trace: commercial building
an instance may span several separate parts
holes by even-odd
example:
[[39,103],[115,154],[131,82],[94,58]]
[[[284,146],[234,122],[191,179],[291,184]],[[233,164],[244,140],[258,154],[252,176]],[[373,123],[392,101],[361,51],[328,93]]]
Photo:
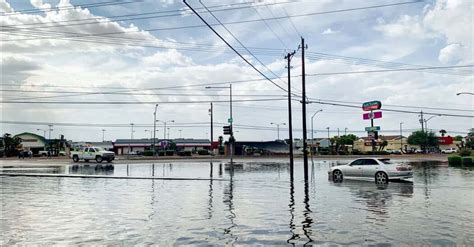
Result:
[[[194,139],[180,138],[178,139],[173,139],[169,140],[157,139],[155,140],[155,144],[158,149],[174,149],[177,151],[187,151],[196,152],[202,149],[211,150],[211,142],[207,139]],[[113,149],[115,153],[119,155],[139,152],[140,153],[148,150],[152,150],[153,139],[117,139],[113,144]]]
[[69,152],[69,146],[67,142],[62,135],[60,139],[46,139],[39,135],[32,133],[28,132],[24,132],[13,136],[19,138],[22,140],[21,144],[21,148],[26,149],[32,151],[33,155],[38,155],[39,151],[50,150],[52,151],[51,155],[58,155],[60,151]]

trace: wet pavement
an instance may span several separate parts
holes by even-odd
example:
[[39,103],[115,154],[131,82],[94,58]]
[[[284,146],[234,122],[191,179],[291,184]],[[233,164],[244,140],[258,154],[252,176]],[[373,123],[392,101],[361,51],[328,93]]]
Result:
[[[22,244],[45,244],[130,245],[134,244],[191,245],[263,244],[268,245],[294,244],[337,245],[347,244],[360,245],[474,245],[474,170],[447,167],[444,163],[432,162],[413,163],[414,177],[412,182],[392,182],[387,185],[377,185],[372,181],[345,180],[341,183],[334,183],[328,180],[327,170],[338,161],[310,163],[310,179],[307,184],[303,180],[302,162],[295,163],[295,180],[291,183],[287,163],[282,161],[268,162],[246,162],[232,170],[223,163],[198,161],[189,162],[176,162],[170,163],[121,165],[117,163],[113,168],[97,167],[92,163],[88,166],[82,163],[78,166],[41,166],[25,168],[5,165],[0,168],[0,173],[11,173],[79,175],[84,177],[22,177],[0,176],[1,190],[0,245]],[[188,180],[157,180],[148,178],[185,178]],[[128,177],[141,177],[146,179],[121,179]],[[107,179],[110,175],[120,179]],[[102,176],[92,178],[86,175]]]

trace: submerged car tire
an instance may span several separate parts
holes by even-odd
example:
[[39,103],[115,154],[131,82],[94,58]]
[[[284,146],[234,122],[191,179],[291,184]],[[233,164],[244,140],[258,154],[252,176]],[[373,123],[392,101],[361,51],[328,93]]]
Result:
[[378,184],[387,184],[388,182],[388,175],[384,172],[377,172],[375,175],[375,183]]
[[333,173],[333,182],[342,182],[343,180],[343,175],[342,171],[338,170],[334,170]]
[[77,162],[75,163],[79,162],[79,158],[76,154],[74,157],[73,155],[73,162]]
[[89,159],[86,159],[83,161],[88,162],[89,162]]
[[95,159],[97,163],[102,163],[103,159],[102,156],[97,156]]

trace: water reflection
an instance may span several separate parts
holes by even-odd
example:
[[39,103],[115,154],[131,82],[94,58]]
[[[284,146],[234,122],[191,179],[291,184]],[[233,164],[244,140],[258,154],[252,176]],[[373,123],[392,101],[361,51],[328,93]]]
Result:
[[295,226],[294,222],[295,216],[295,208],[294,189],[294,183],[293,179],[290,179],[290,202],[288,206],[289,208],[290,216],[290,220],[289,225],[291,236],[287,241],[287,243],[294,245],[296,240],[300,239],[300,235],[295,232]]
[[83,166],[75,165],[73,166],[69,166],[68,169],[69,174],[73,174],[90,175],[113,175],[114,173],[114,167],[112,166],[91,166],[87,165]]
[[366,209],[365,211],[372,213],[375,218],[367,217],[370,219],[380,220],[383,222],[389,217],[388,212],[388,207],[392,204],[394,200],[403,200],[406,198],[412,198],[414,191],[413,182],[407,181],[391,182],[388,184],[377,184],[371,181],[345,180],[341,183],[330,183],[336,186],[347,188],[355,198],[354,201],[365,205]]
[[228,209],[227,210],[229,214],[227,217],[228,218],[230,222],[230,226],[229,227],[224,229],[224,234],[229,236],[229,241],[225,244],[232,244],[237,240],[237,236],[234,236],[234,234],[232,231],[233,228],[236,227],[235,221],[236,215],[234,211],[234,205],[233,200],[234,194],[233,196],[234,184],[233,178],[234,176],[234,166],[230,165],[228,170],[230,179],[228,184],[228,188],[224,189],[224,196],[223,201],[224,205],[226,205]]
[[208,219],[210,219],[212,218],[213,210],[213,174],[213,164],[214,163],[210,162],[210,173],[209,188],[208,197],[209,195],[208,206]]
[[313,241],[311,237],[312,231],[311,226],[313,222],[313,218],[312,220],[311,215],[312,212],[310,208],[309,198],[309,194],[308,181],[305,181],[304,186],[304,209],[303,213],[304,217],[304,221],[302,223],[302,227],[304,234],[308,240],[304,245],[306,245],[312,242],[314,242]]

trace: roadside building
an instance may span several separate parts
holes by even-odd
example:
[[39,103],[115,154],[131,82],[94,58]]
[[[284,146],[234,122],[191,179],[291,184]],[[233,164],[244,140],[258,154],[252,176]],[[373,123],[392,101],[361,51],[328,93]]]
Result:
[[16,135],[13,137],[19,137],[22,141],[20,146],[24,149],[31,150],[34,155],[38,155],[40,151],[45,151],[49,150],[53,156],[60,155],[66,155],[69,150],[69,144],[61,134],[61,139],[46,139],[39,135],[32,133],[28,132],[24,132]]
[[[202,149],[211,150],[211,142],[207,139],[178,138],[180,139],[162,140],[164,139],[156,139],[155,144],[158,149],[173,149],[177,151],[187,151],[196,152]],[[142,153],[148,150],[152,150],[153,139],[117,139],[113,144],[113,149],[115,153],[119,155],[133,153]]]
[[46,150],[46,145],[47,147],[48,142],[45,138],[36,134],[27,132],[26,132],[15,135],[14,137],[18,137],[22,140],[21,144],[23,149],[27,149],[32,151],[33,155],[38,155],[39,151],[43,151]]
[[[234,143],[234,147],[235,155],[259,155],[280,154],[289,154],[288,145],[283,141],[240,141]],[[225,151],[227,155],[229,151],[229,145],[230,144],[226,143]]]
[[[400,139],[400,135],[385,135],[384,137],[382,134],[376,142],[376,150],[379,150],[382,146],[384,150],[398,150],[403,149],[404,151],[409,150],[413,151],[419,148],[418,146],[409,145],[406,137],[402,136]],[[354,144],[353,149],[363,152],[367,152],[372,151],[372,140],[367,137],[363,137],[353,142]]]

